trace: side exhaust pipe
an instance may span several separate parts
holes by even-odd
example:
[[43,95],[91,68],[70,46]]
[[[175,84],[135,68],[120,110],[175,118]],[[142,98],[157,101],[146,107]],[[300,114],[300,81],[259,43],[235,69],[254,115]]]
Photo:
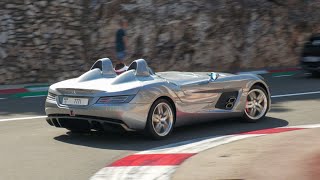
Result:
[[236,100],[236,98],[234,97],[230,97],[227,102],[226,107],[225,105],[226,109],[232,109]]
[[236,98],[234,97],[230,97],[228,101],[228,103],[234,103],[236,100]]
[[233,103],[227,103],[226,105],[226,109],[232,109],[233,107]]

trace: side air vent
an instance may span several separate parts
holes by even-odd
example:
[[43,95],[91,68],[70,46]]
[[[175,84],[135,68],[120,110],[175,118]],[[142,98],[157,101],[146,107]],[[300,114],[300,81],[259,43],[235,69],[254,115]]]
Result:
[[233,108],[238,96],[238,91],[235,91],[231,92],[226,92],[222,93],[215,107],[221,109],[229,110],[233,109]]

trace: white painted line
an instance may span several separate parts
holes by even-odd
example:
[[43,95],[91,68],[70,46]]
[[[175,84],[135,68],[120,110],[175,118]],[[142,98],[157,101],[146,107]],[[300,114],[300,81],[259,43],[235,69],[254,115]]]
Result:
[[295,74],[291,74],[289,75],[285,75],[273,76],[274,78],[285,77],[293,76]]
[[236,73],[239,74],[266,74],[269,72],[265,70],[260,70],[262,71],[254,71],[242,72]]
[[36,95],[34,96],[24,96],[21,98],[32,98],[41,97],[48,96],[46,95]]
[[33,117],[29,117],[15,118],[4,119],[0,119],[0,122],[11,121],[25,120],[36,119],[46,118],[48,116],[35,116]]
[[6,99],[8,98],[0,98],[0,100]]
[[308,124],[310,125],[304,125],[290,126],[290,128],[307,128],[305,129],[314,128],[320,128],[320,124],[310,124],[312,125]]
[[313,91],[315,92],[311,92],[297,93],[288,94],[280,95],[274,95],[270,97],[272,98],[278,98],[283,97],[298,96],[307,95],[316,94],[320,94],[320,91]]

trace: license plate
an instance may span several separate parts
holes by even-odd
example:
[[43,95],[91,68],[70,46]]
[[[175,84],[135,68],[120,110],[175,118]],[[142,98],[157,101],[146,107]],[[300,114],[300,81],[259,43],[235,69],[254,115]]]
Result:
[[63,97],[62,104],[67,105],[88,105],[89,99],[85,98],[79,98],[67,97]]

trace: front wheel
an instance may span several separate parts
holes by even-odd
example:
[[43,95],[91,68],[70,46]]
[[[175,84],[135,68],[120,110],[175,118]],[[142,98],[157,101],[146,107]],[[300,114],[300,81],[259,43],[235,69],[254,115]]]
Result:
[[148,115],[148,118],[146,126],[146,131],[147,135],[154,139],[161,139],[165,138],[169,136],[173,129],[175,119],[175,115],[173,107],[170,102],[165,99],[158,99],[152,105]]
[[256,122],[264,117],[265,117],[269,107],[269,99],[267,93],[262,87],[258,86],[253,86],[249,92],[247,96],[246,105],[245,107],[243,119],[248,122]]

